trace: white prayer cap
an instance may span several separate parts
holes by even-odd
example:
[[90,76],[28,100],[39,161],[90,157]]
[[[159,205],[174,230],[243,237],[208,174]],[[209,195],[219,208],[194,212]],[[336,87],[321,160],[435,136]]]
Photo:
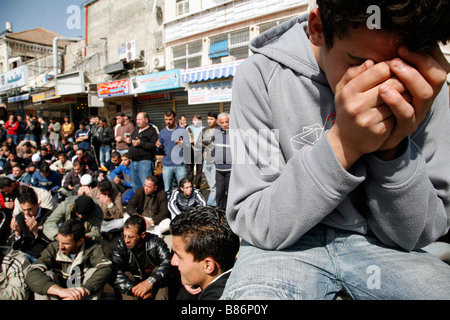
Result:
[[92,176],[88,174],[84,174],[81,178],[80,180],[80,184],[84,186],[89,186],[92,182],[93,181]]

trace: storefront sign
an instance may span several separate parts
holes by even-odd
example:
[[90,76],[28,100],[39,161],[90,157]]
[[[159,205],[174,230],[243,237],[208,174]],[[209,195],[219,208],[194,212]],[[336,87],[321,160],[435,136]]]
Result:
[[167,101],[171,101],[172,99],[172,94],[170,93],[165,92],[161,93],[157,93],[142,95],[136,98],[138,104],[142,104],[156,102]]
[[99,84],[97,86],[97,94],[99,98],[103,98],[119,96],[125,95],[129,94],[129,79],[122,79],[124,80],[120,80]]
[[19,95],[20,96],[9,97],[8,99],[8,103],[18,102],[23,101],[29,100],[30,96],[28,93],[27,94]]
[[132,88],[131,93],[140,93],[156,91],[165,90],[176,89],[180,88],[183,84],[180,80],[180,69],[173,69],[171,70],[139,76],[131,78]]
[[51,89],[49,90],[34,94],[32,94],[32,102],[34,103],[47,100],[50,99],[58,98],[60,97],[56,95],[55,90],[56,89]]
[[232,80],[228,79],[229,80],[217,81],[213,81],[194,83],[190,83],[188,86],[188,98],[189,104],[198,104],[220,102],[224,102],[231,101],[232,97]]
[[28,66],[21,66],[19,67],[2,74],[0,74],[0,92],[6,91],[12,89],[19,88],[23,86],[28,85],[29,81],[28,70]]

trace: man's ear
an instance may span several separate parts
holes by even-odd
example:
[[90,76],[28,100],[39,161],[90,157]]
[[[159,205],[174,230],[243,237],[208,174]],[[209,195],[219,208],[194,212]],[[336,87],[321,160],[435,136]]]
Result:
[[209,275],[216,275],[220,273],[220,269],[217,263],[213,258],[209,257],[208,257],[203,260],[204,264],[204,268],[205,272]]
[[312,9],[309,15],[308,22],[309,37],[312,44],[318,47],[323,46],[325,43],[322,20],[321,19],[320,12],[318,8]]

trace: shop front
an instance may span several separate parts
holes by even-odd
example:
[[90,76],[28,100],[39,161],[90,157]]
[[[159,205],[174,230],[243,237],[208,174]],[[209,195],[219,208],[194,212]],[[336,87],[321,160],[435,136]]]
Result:
[[53,88],[38,93],[32,94],[32,105],[26,108],[27,110],[32,111],[38,117],[42,117],[47,121],[54,116],[59,122],[63,121],[64,116],[68,115],[71,120],[76,123],[83,119],[87,119],[88,117],[87,101],[85,97],[81,96],[61,96],[57,95],[55,89]]
[[187,117],[189,125],[193,114],[200,114],[204,120],[209,112],[213,111],[217,113],[225,112],[229,113],[231,107],[232,93],[232,81],[238,67],[244,60],[238,60],[231,62],[223,63],[189,69],[185,70],[183,76],[183,80],[187,85],[188,97],[187,106],[178,110],[180,114],[184,113]]
[[132,120],[134,116],[133,107],[133,95],[130,94],[130,79],[119,79],[121,80],[112,81],[104,83],[97,84],[97,100],[103,107],[98,108],[98,116],[103,117],[110,121],[119,113],[122,112],[129,116]]
[[173,69],[164,71],[135,77],[131,78],[131,93],[135,96],[136,108],[136,112],[146,112],[149,116],[151,123],[158,127],[159,131],[165,127],[164,118],[164,113],[168,110],[174,110],[178,113],[178,107],[187,104],[187,93],[185,90],[185,86],[181,76],[182,70],[180,69]]

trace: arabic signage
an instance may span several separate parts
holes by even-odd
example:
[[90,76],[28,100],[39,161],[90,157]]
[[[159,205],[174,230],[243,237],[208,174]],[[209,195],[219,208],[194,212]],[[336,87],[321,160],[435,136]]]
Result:
[[138,104],[142,104],[156,102],[167,101],[171,101],[172,99],[172,94],[168,92],[163,92],[159,93],[152,93],[144,95],[142,95],[136,98],[136,100]]
[[122,79],[124,80],[120,80],[104,83],[98,84],[97,87],[97,92],[98,98],[103,98],[119,96],[125,95],[129,94],[129,79]]
[[207,103],[222,102],[231,101],[232,93],[232,79],[227,79],[229,80],[217,81],[199,82],[194,84],[190,83],[188,86],[188,98],[189,104],[200,104]]
[[39,93],[33,94],[32,95],[32,101],[33,103],[55,98],[59,98],[60,97],[56,95],[54,87],[53,89],[47,90]]
[[165,90],[176,89],[180,88],[183,84],[180,78],[180,69],[173,69],[171,70],[144,75],[131,78],[132,86],[132,93],[138,93],[158,91]]
[[19,67],[14,69],[0,75],[0,92],[1,92],[21,87],[27,85],[28,85],[29,81],[28,74],[28,66],[21,66]]

